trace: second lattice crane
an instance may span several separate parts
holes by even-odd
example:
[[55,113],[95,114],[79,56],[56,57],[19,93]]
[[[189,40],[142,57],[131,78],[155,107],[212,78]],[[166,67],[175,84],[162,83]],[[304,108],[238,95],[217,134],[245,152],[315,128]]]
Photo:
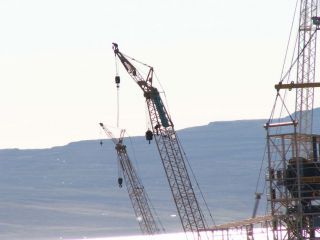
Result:
[[[143,185],[136,171],[131,162],[126,149],[126,145],[123,144],[123,140],[125,131],[123,128],[121,131],[120,136],[117,140],[110,130],[106,128],[104,124],[101,123],[99,124],[107,135],[112,140],[115,145],[116,150],[119,163],[124,180],[135,214],[137,220],[138,220],[140,227],[142,233],[151,235],[156,234],[161,232],[160,228],[161,226],[163,231],[164,231],[160,221],[154,216],[153,209]],[[118,182],[121,187],[122,184],[122,178],[118,178]]]

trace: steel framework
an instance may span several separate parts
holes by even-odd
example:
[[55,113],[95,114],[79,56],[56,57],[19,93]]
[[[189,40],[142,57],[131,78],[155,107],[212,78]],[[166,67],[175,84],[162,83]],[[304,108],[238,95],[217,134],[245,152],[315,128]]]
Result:
[[[317,16],[318,8],[318,0],[301,0],[300,8],[299,31],[298,42],[299,46],[298,50],[299,56],[298,55],[297,76],[297,83],[314,83],[315,79],[316,48],[317,38],[317,25],[313,24],[312,18]],[[298,132],[304,134],[311,134],[312,130],[313,105],[314,103],[314,88],[310,87],[306,88],[296,88],[296,114],[295,119],[297,119],[299,123]],[[302,142],[298,144],[300,155],[304,154],[306,158],[311,149],[311,145],[306,145]]]
[[[320,169],[319,154],[318,150],[320,142],[320,135],[300,134],[293,130],[293,133],[277,134],[271,134],[272,130],[270,126],[266,126],[268,132],[267,136],[267,140],[269,164],[267,179],[269,181],[268,198],[271,208],[271,214],[273,217],[273,227],[274,239],[315,239],[320,230]],[[307,159],[299,156],[298,143],[309,144],[313,147],[313,153],[312,157]],[[294,123],[293,128],[298,127]]]
[[319,159],[320,141],[320,135],[312,134],[312,128],[314,97],[314,88],[320,86],[319,83],[315,83],[315,72],[317,32],[320,22],[317,16],[318,8],[318,0],[300,0],[300,7],[297,62],[297,71],[296,80],[288,84],[279,83],[276,87],[278,96],[280,96],[280,89],[295,89],[296,93],[295,116],[291,117],[289,122],[281,122],[270,119],[265,126],[267,133],[268,166],[267,181],[269,182],[268,193],[268,201],[270,205],[272,220],[273,234],[273,238],[278,240],[283,239],[309,239],[319,239],[320,235],[320,163]]
[[150,206],[149,199],[142,183],[136,171],[131,162],[126,150],[126,145],[123,144],[124,130],[122,130],[119,139],[117,139],[113,136],[112,132],[105,127],[101,122],[100,125],[108,136],[109,136],[114,143],[117,154],[118,159],[124,178],[125,183],[135,214],[137,220],[138,220],[140,228],[142,233],[151,235],[156,234],[160,232],[157,222],[154,217]]
[[132,63],[128,60],[126,56],[119,51],[118,45],[114,43],[113,48],[115,55],[118,57],[128,73],[139,86],[142,90],[146,99],[152,130],[161,159],[169,184],[172,194],[184,231],[186,232],[190,231],[194,233],[199,237],[199,231],[206,228],[204,217],[198,202],[190,179],[182,150],[175,131],[174,126],[161,98],[158,89],[152,86],[153,73],[153,69],[151,66],[144,64],[149,70],[146,78],[143,77]]

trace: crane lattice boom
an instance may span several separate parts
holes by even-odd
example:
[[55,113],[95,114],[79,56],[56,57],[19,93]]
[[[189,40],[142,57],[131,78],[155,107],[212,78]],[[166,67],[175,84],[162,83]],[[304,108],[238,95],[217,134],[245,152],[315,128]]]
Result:
[[135,214],[140,226],[141,232],[144,234],[153,234],[160,233],[160,230],[156,221],[153,215],[147,194],[141,181],[139,178],[137,173],[130,160],[126,150],[126,145],[123,144],[124,130],[121,130],[120,138],[117,141],[109,129],[108,129],[101,122],[100,125],[106,133],[111,139],[115,143],[115,147],[120,165],[124,178],[125,183]]
[[126,70],[142,90],[146,99],[152,129],[160,156],[162,161],[173,197],[184,231],[198,232],[202,229],[206,228],[205,220],[194,191],[187,169],[184,156],[170,117],[163,103],[158,90],[152,86],[153,68],[145,64],[150,69],[145,79],[134,66],[118,49],[118,45],[114,43],[113,48],[115,54],[120,60]]

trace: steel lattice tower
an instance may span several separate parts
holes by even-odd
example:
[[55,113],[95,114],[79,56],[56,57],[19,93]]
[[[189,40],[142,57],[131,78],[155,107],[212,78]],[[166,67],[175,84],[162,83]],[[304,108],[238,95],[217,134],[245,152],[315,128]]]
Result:
[[[159,91],[152,85],[153,77],[153,68],[145,63],[138,62],[148,68],[148,73],[146,77],[143,77],[138,70],[128,59],[125,55],[120,52],[116,43],[113,43],[113,49],[115,54],[119,59],[126,70],[131,77],[139,86],[143,92],[145,97],[148,109],[150,121],[152,128],[151,134],[154,136],[171,191],[180,219],[184,232],[192,232],[195,239],[200,237],[200,231],[206,229],[207,229],[205,219],[203,213],[197,200],[187,168],[186,161],[182,148],[180,144],[172,121],[161,98]],[[131,58],[132,62],[137,60]]]
[[[316,52],[317,32],[316,30],[317,26],[313,24],[312,17],[317,16],[318,4],[318,0],[301,0],[300,10],[298,43],[299,45],[298,53],[299,53],[298,59],[297,72],[297,83],[311,83],[315,82],[315,74]],[[299,124],[298,133],[311,134],[312,130],[313,105],[314,103],[314,88],[310,87],[306,88],[296,88],[296,115],[295,117]],[[311,146],[306,146],[301,143],[299,145],[300,155],[308,156],[310,152]]]
[[[280,240],[281,239],[298,240],[306,239],[310,240],[319,239],[320,235],[320,152],[320,135],[313,134],[312,129],[314,97],[314,87],[320,87],[320,83],[315,83],[316,52],[317,30],[319,29],[320,19],[317,15],[318,9],[318,0],[300,0],[300,6],[297,60],[294,64],[296,64],[297,70],[296,79],[287,84],[283,84],[282,81],[274,87],[277,89],[277,96],[281,96],[280,90],[285,89],[289,90],[294,89],[296,98],[295,113],[288,122],[270,119],[265,126],[267,133],[268,163],[268,168],[267,181],[269,181],[268,195],[268,199],[273,220],[273,229],[274,239]],[[280,104],[286,105],[283,100]],[[293,65],[289,69],[293,69]]]
[[[145,189],[128,155],[126,145],[123,144],[124,132],[122,129],[119,139],[115,138],[110,130],[105,127],[103,123],[100,123],[100,125],[105,132],[111,139],[115,145],[116,150],[118,159],[127,189],[129,196],[131,202],[142,233],[150,235],[157,234],[161,232],[158,223],[153,215],[153,213],[149,199]],[[122,185],[119,183],[120,187]]]

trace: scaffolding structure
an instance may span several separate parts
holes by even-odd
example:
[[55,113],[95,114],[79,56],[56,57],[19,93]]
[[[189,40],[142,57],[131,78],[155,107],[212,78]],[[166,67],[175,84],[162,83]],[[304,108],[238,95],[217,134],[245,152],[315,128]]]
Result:
[[[267,199],[271,208],[271,214],[273,217],[272,223],[274,239],[318,239],[320,231],[320,164],[319,160],[320,140],[320,135],[310,134],[301,134],[297,132],[297,123],[293,122],[285,127],[293,130],[291,133],[273,134],[273,127],[278,127],[279,124],[270,125],[266,125],[267,133],[268,161],[268,169],[267,180],[269,184]],[[299,145],[308,146],[312,146],[310,154],[306,157],[301,157]]]
[[204,231],[211,232],[211,240],[229,240],[233,239],[242,240],[249,240],[260,239],[271,240],[273,239],[272,230],[272,222],[273,218],[272,215],[260,216],[239,221],[218,225],[204,230]]

